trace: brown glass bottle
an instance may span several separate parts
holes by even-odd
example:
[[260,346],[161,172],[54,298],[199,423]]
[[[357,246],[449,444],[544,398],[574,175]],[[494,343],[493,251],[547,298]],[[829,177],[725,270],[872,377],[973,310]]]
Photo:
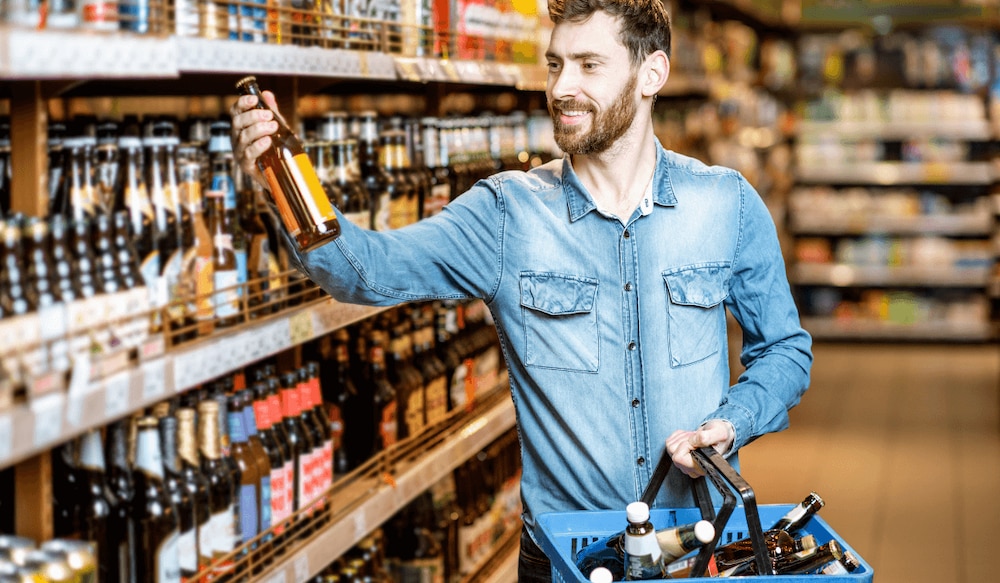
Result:
[[199,445],[201,456],[201,470],[207,481],[210,495],[210,517],[207,531],[208,535],[199,540],[200,561],[209,561],[212,565],[210,573],[213,579],[225,578],[234,572],[233,561],[229,556],[235,548],[237,539],[235,520],[236,504],[234,497],[235,487],[229,467],[222,455],[219,427],[219,403],[213,399],[205,399],[198,404]]
[[294,527],[296,535],[303,536],[311,531],[312,512],[308,503],[312,500],[313,486],[311,478],[317,447],[312,439],[310,430],[305,426],[301,418],[301,407],[298,386],[298,374],[292,371],[281,375],[281,396],[284,427],[295,458],[295,472],[293,481],[294,495],[293,512],[300,513]]
[[118,581],[110,577],[118,572],[116,546],[113,542],[115,499],[107,483],[107,475],[101,434],[99,430],[90,430],[80,438],[80,456],[77,473],[80,479],[79,515],[80,535],[83,540],[96,542],[97,552],[98,576],[100,581]]
[[103,293],[113,293],[125,290],[125,284],[121,277],[121,272],[114,246],[114,235],[112,219],[109,215],[100,214],[94,218],[91,230],[93,252],[95,256],[99,279],[103,284]]
[[284,542],[283,533],[288,513],[285,505],[288,498],[286,476],[286,459],[290,463],[291,455],[276,438],[274,431],[274,421],[268,399],[268,388],[266,382],[259,380],[252,384],[249,390],[253,400],[252,405],[259,441],[268,460],[270,495],[270,506],[268,522],[273,534],[265,541],[280,551]]
[[398,409],[397,394],[392,384],[389,380],[386,365],[385,349],[387,333],[379,330],[372,330],[369,341],[369,352],[370,380],[373,391],[373,424],[376,429],[375,434],[373,454],[392,446],[398,441],[398,422],[397,413]]
[[[209,528],[211,515],[211,497],[208,481],[201,471],[196,436],[196,410],[188,407],[179,407],[175,413],[177,421],[177,441],[178,463],[182,486],[186,489],[193,502],[195,522],[195,551],[196,559],[195,574],[208,568],[212,557],[209,538],[212,534]],[[182,558],[182,577],[191,568],[185,565]]]
[[136,542],[134,555],[136,580],[163,583],[180,581],[178,557],[179,520],[176,508],[170,498],[164,482],[163,463],[156,417],[143,417],[136,423],[138,429],[134,475],[135,485],[135,494],[132,505],[132,514],[135,525]]
[[[278,208],[284,226],[302,251],[307,251],[336,239],[340,233],[340,227],[332,204],[321,185],[315,171],[299,140],[281,119],[274,116],[279,129],[271,136],[272,146],[257,159],[258,168],[267,180],[273,201]],[[249,76],[240,80],[236,86],[241,95],[255,95],[258,99],[256,108],[269,109],[263,100],[255,77]]]
[[[271,459],[266,451],[259,435],[257,418],[255,413],[253,392],[248,389],[242,389],[237,393],[241,403],[247,445],[255,461],[260,479],[260,487],[258,493],[258,514],[259,532],[263,533],[270,530],[272,523],[272,499],[273,491],[271,481]],[[260,540],[259,552],[265,556],[265,562],[269,564],[272,546],[272,537],[268,534]]]
[[440,212],[443,207],[451,200],[451,182],[448,165],[447,152],[442,146],[438,119],[433,117],[426,117],[421,120],[422,136],[421,140],[423,165],[427,170],[427,189],[421,204],[421,218],[432,216]]
[[82,298],[88,298],[103,292],[103,283],[99,276],[97,263],[92,251],[90,229],[90,224],[85,221],[77,221],[69,224],[69,246],[71,251],[77,288]]
[[392,178],[385,171],[380,162],[381,152],[377,114],[373,111],[364,111],[359,116],[358,159],[362,183],[368,195],[372,218],[370,229],[378,231],[390,230],[390,219],[392,183]]
[[[318,362],[308,361],[300,369],[300,382],[304,377],[303,396],[303,404],[304,414],[310,416],[315,429],[314,438],[320,447],[314,468],[316,494],[318,498],[316,506],[317,512],[321,512],[325,507],[325,494],[332,484],[333,480],[333,440],[330,430],[330,421],[323,406]],[[327,517],[323,515],[324,522]]]
[[54,305],[60,301],[59,291],[55,282],[54,271],[51,258],[50,241],[48,226],[43,220],[36,217],[30,217],[26,222],[23,232],[26,263],[26,296],[31,309],[37,311]]
[[448,393],[447,368],[435,349],[435,317],[434,308],[428,305],[414,312],[419,315],[414,321],[415,331],[414,354],[414,363],[422,375],[424,394],[425,421],[428,426],[434,425],[445,419],[448,413]]
[[406,152],[405,135],[401,130],[389,130],[381,134],[381,148],[380,155],[382,168],[391,178],[389,222],[389,229],[396,229],[415,223],[419,217],[419,201],[417,187],[412,180],[408,167],[409,163]]
[[[295,507],[296,484],[295,480],[297,459],[295,455],[295,447],[291,442],[285,427],[283,419],[283,405],[281,395],[281,383],[279,377],[273,372],[273,365],[268,365],[263,373],[263,381],[266,386],[267,404],[271,427],[271,432],[283,458],[283,484],[284,500],[279,500],[280,508],[278,519],[272,514],[272,524],[283,523],[279,530],[283,540],[288,538],[291,526],[289,522]],[[274,500],[274,494],[272,489],[272,500]]]
[[359,418],[354,416],[358,393],[351,374],[351,365],[349,345],[349,333],[344,327],[322,338],[321,345],[322,364],[320,368],[321,378],[321,399],[326,412],[331,439],[334,475],[346,474],[353,466],[345,441],[348,435],[353,438],[353,432],[348,433],[348,424],[353,429],[354,425],[359,423]]
[[[86,297],[83,290],[79,287],[77,279],[74,275],[73,258],[69,246],[68,224],[65,217],[61,215],[54,215],[49,220],[49,228],[51,244],[51,258],[54,276],[59,296],[67,303]],[[97,290],[86,290],[92,292]]]
[[134,560],[135,529],[131,509],[134,496],[133,475],[128,460],[128,451],[127,436],[131,419],[127,418],[113,423],[107,429],[107,459],[110,465],[107,478],[109,487],[115,503],[109,522],[107,549],[107,554],[103,555],[109,561],[104,564],[108,573],[107,577],[100,580],[118,583],[124,583],[135,580],[132,572]]
[[425,424],[425,404],[423,380],[421,375],[412,364],[411,355],[411,338],[410,321],[400,311],[401,319],[394,325],[389,347],[388,377],[396,392],[398,407],[398,435],[401,439],[417,435],[422,431]]
[[152,288],[159,276],[160,267],[158,223],[154,220],[156,216],[149,196],[144,173],[144,154],[141,140],[134,136],[122,136],[118,144],[121,159],[120,168],[121,176],[116,194],[115,211],[127,211],[129,219],[131,243],[138,260],[145,285]]
[[239,276],[236,256],[232,241],[232,234],[226,230],[224,196],[221,191],[210,190],[205,194],[209,207],[209,234],[212,238],[213,306],[216,326],[223,327],[234,325],[239,321],[240,301],[238,290]]
[[27,276],[22,259],[23,253],[19,220],[11,218],[0,226],[0,271],[0,298],[5,316],[25,314],[30,311],[30,306],[27,296]]
[[239,504],[237,532],[239,545],[236,557],[238,573],[248,566],[238,564],[247,558],[252,549],[249,543],[260,533],[260,509],[261,477],[254,454],[247,442],[247,437],[242,409],[242,401],[237,393],[228,398],[228,418],[231,454],[240,471],[240,481],[237,486]]

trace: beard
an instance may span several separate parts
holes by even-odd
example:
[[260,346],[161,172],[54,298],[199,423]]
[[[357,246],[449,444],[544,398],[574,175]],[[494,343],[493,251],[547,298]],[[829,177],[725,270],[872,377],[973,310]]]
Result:
[[548,106],[554,129],[554,139],[561,150],[566,154],[577,155],[597,154],[607,150],[630,128],[637,110],[637,105],[634,100],[634,93],[638,80],[633,76],[606,111],[595,113],[589,131],[580,126],[563,124],[560,119],[560,111],[571,110],[595,112],[588,102],[565,100],[550,102]]

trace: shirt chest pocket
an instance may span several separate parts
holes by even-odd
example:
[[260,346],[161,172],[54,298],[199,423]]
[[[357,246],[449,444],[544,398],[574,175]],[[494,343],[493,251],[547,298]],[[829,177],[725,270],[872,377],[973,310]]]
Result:
[[722,302],[727,297],[731,268],[729,262],[716,262],[682,267],[662,272],[667,290],[667,318],[671,367],[677,367],[696,362],[714,354],[720,350],[725,339],[725,317]]
[[520,275],[520,301],[524,331],[525,353],[524,361],[527,366],[578,371],[597,372],[599,363],[599,343],[596,311],[595,307],[598,284],[596,279],[562,274],[525,272]]

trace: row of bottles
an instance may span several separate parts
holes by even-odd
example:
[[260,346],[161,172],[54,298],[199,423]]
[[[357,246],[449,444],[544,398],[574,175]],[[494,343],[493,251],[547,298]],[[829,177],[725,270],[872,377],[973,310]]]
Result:
[[520,466],[517,433],[510,430],[417,497],[349,551],[335,560],[313,579],[311,583],[411,583],[423,581],[453,583],[467,578],[476,571],[506,535],[519,530],[521,509],[519,488]]
[[43,581],[47,583],[94,583],[98,581],[96,559],[94,545],[86,541],[67,539],[54,539],[37,546],[30,538],[7,535],[0,535],[0,583],[21,583]]
[[[712,541],[716,534],[711,522],[701,521],[656,530],[650,520],[649,507],[643,502],[634,502],[627,507],[627,526],[624,532],[590,543],[577,556],[577,567],[593,581],[687,578],[693,576],[697,555],[691,554]],[[778,575],[797,575],[817,573],[841,573],[854,571],[860,565],[853,554],[844,550],[835,538],[820,545],[805,527],[816,513],[824,506],[824,502],[814,491],[762,533],[771,569]],[[740,538],[716,548],[707,565],[707,575],[720,577],[759,575],[751,538]]]
[[[335,481],[403,438],[411,438],[447,419],[452,411],[467,408],[498,380],[499,355],[495,330],[484,317],[481,303],[440,302],[396,308],[302,346],[303,365],[286,369],[278,356],[196,388],[104,427],[95,429],[52,450],[54,536],[91,542],[101,581],[183,581],[240,580],[261,571],[294,543],[324,528],[331,516],[326,496]],[[475,508],[463,489],[473,484],[497,482],[496,470],[462,470],[458,498],[462,510]],[[478,463],[499,467],[499,454],[490,449]],[[507,448],[502,465],[509,474],[517,456]],[[13,482],[11,500],[0,496],[0,509],[8,509],[13,527]]]

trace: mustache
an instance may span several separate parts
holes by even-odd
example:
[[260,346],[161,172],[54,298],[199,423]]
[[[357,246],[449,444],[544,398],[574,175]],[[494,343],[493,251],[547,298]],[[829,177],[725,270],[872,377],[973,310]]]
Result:
[[551,108],[554,110],[563,110],[561,111],[571,110],[588,111],[591,109],[590,105],[586,102],[570,99],[565,99],[563,100],[558,100],[551,102]]

